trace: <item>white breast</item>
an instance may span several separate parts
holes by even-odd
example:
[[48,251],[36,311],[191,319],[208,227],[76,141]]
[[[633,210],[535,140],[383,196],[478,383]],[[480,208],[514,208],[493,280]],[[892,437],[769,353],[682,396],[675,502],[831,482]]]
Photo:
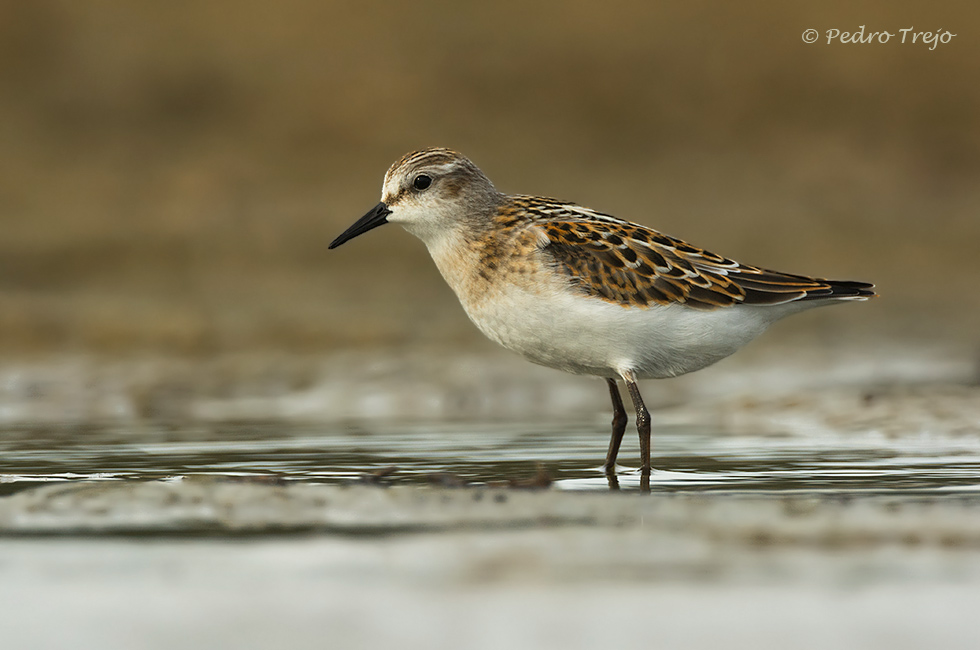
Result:
[[760,334],[773,322],[808,305],[795,303],[761,307],[739,305],[710,311],[695,310],[680,304],[667,306],[625,307],[576,291],[567,281],[548,268],[538,267],[535,273],[516,276],[503,273],[495,275],[491,284],[474,281],[476,260],[469,256],[459,240],[442,238],[427,243],[434,260],[470,318],[486,336],[535,363],[573,373],[615,377],[630,369],[640,378],[660,378],[680,375],[703,368],[728,356]]

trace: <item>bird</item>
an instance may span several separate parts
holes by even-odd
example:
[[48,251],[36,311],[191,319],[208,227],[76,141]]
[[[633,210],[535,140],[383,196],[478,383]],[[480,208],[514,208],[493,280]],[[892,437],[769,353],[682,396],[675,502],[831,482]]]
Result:
[[611,483],[628,418],[617,381],[623,382],[633,405],[640,446],[642,486],[648,488],[651,469],[651,420],[636,381],[643,379],[674,377],[702,369],[734,353],[780,318],[815,307],[876,297],[873,283],[831,280],[769,270],[740,263],[649,228],[574,203],[538,196],[504,194],[468,157],[448,148],[428,148],[403,155],[385,173],[380,202],[329,244],[329,250],[384,224],[397,223],[424,243],[444,279],[453,290],[471,321],[489,338],[534,363],[574,374],[598,376],[607,382],[613,409],[612,430],[603,468]]

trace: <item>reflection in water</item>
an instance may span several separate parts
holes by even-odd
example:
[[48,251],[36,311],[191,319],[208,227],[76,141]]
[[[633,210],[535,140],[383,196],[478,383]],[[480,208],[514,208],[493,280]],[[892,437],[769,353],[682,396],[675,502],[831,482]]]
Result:
[[[351,481],[393,466],[397,469],[384,478],[390,483],[428,483],[436,476],[476,484],[534,478],[540,465],[547,469],[557,489],[584,490],[609,489],[609,483],[600,466],[605,454],[605,432],[597,428],[538,424],[504,425],[447,424],[388,427],[373,430],[278,423],[225,424],[207,426],[114,428],[98,427],[35,427],[5,431],[0,442],[0,493],[9,493],[43,482],[69,480],[142,480],[191,475],[239,477],[277,476],[280,480],[335,483]],[[891,439],[869,434],[802,436],[739,436],[683,427],[659,428],[654,439],[654,469],[649,479],[652,491],[796,492],[905,493],[954,493],[980,490],[980,442],[971,436],[939,436]],[[639,489],[642,477],[635,468],[620,466],[616,478],[621,490]],[[635,441],[627,439],[620,459],[628,461],[636,456]]]

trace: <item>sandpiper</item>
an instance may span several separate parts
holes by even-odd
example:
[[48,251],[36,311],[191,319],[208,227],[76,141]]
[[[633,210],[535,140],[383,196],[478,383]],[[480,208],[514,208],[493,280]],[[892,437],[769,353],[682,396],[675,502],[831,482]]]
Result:
[[855,281],[835,281],[773,271],[741,264],[651,229],[572,203],[543,197],[501,194],[477,166],[459,153],[442,147],[407,153],[386,171],[380,202],[330,244],[330,250],[382,224],[397,222],[424,242],[441,273],[456,294],[468,316],[486,336],[535,363],[573,373],[598,376],[607,380],[613,407],[612,433],[603,468],[611,478],[628,419],[616,380],[623,380],[633,402],[640,443],[641,472],[647,483],[650,471],[650,417],[637,386],[637,379],[673,377],[698,370],[727,357],[785,315],[841,301],[864,300],[875,296],[873,284]]

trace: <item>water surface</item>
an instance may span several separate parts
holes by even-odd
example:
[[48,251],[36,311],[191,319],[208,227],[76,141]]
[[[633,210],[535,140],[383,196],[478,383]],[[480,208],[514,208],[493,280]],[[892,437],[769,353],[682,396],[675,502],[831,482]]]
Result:
[[[603,428],[573,424],[520,423],[475,425],[471,423],[355,426],[267,422],[178,425],[101,426],[97,425],[7,427],[0,436],[0,493],[11,493],[42,482],[80,480],[148,480],[202,475],[243,479],[328,483],[357,481],[374,474],[384,475],[384,482],[392,484],[442,482],[477,484],[525,480],[545,471],[557,489],[608,490],[608,482],[600,468],[609,433]],[[980,442],[974,436],[938,435],[890,438],[875,433],[800,435],[736,435],[692,427],[659,427],[654,434],[652,489],[662,491],[763,493],[777,492],[874,494],[901,492],[909,494],[964,493],[980,491]],[[628,434],[620,455],[619,484],[626,489],[638,487],[636,442]]]

